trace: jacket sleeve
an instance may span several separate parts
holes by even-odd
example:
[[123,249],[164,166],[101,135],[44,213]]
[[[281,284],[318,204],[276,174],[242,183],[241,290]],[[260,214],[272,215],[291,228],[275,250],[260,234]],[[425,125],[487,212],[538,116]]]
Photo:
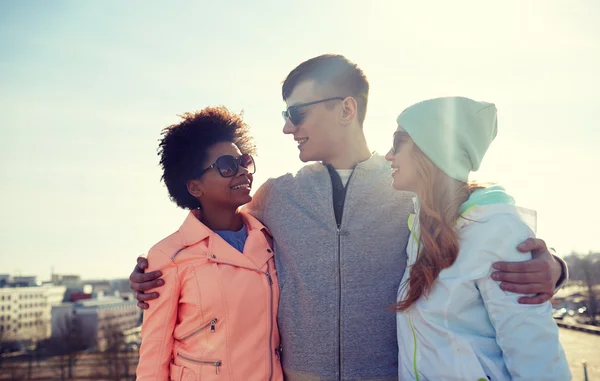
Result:
[[[563,349],[559,341],[558,328],[553,318],[550,302],[537,305],[523,305],[518,303],[519,294],[503,291],[497,282],[492,280],[489,273],[477,280],[476,283],[488,312],[489,317],[496,331],[496,341],[502,350],[505,364],[513,380],[550,380],[555,381],[570,380],[571,376]],[[482,243],[476,255],[487,264],[497,261],[523,261],[532,258],[517,251],[516,246],[525,239],[535,235],[524,223],[514,216],[499,216],[484,224],[479,238]]]
[[176,264],[165,253],[153,248],[148,255],[149,267],[147,271],[153,271],[160,270],[163,274],[162,278],[165,283],[159,290],[160,295],[157,299],[149,301],[149,308],[144,311],[142,330],[142,342],[140,350],[140,357],[136,373],[136,381],[169,381],[169,368],[172,356],[173,342],[173,333],[177,317],[180,288]]

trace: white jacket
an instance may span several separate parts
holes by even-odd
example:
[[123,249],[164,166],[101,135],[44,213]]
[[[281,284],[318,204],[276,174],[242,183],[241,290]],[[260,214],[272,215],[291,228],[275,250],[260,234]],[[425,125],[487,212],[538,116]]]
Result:
[[[460,249],[456,263],[441,272],[429,295],[421,298],[407,310],[397,314],[397,326],[399,350],[399,380],[439,381],[520,380],[550,380],[555,381],[570,380],[571,376],[564,352],[558,338],[558,329],[552,317],[550,301],[540,305],[524,305],[517,303],[520,295],[501,290],[498,283],[490,278],[492,264],[497,261],[524,261],[530,259],[531,255],[518,252],[516,246],[535,233],[524,223],[516,207],[506,203],[471,207],[457,222]],[[411,218],[409,223],[412,233],[407,247],[408,265],[399,290],[399,300],[404,299],[406,288],[402,288],[417,257],[418,231],[418,218]]]

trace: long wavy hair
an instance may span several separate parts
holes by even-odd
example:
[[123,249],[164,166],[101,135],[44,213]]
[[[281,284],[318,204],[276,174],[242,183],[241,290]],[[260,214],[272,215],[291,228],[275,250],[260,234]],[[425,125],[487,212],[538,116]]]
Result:
[[476,183],[466,183],[452,178],[438,168],[411,140],[412,155],[415,163],[419,187],[417,194],[420,206],[419,217],[420,231],[418,256],[414,264],[410,269],[410,278],[402,285],[401,290],[408,286],[408,291],[405,298],[393,306],[398,311],[403,311],[407,309],[421,297],[428,295],[441,271],[451,266],[455,262],[459,250],[458,237],[456,226],[460,207],[474,190],[485,187]]

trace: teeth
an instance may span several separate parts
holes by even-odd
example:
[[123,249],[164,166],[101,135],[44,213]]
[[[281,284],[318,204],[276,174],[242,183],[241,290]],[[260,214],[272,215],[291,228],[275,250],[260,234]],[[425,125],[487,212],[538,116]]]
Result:
[[243,184],[239,185],[236,186],[230,188],[234,190],[243,189],[250,189],[250,185],[248,184]]
[[307,140],[308,142],[308,138],[305,138],[297,140],[297,142],[299,145],[304,144]]

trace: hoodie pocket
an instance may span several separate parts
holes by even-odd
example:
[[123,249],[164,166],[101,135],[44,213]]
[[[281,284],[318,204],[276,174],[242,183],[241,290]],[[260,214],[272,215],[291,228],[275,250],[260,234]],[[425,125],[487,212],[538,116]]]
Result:
[[222,361],[221,360],[201,358],[196,358],[178,353],[177,352],[177,357],[182,360],[190,362],[204,366],[207,366],[214,367],[215,374],[218,375],[220,374],[220,369],[222,365]]
[[169,381],[195,381],[195,375],[192,370],[182,366],[176,365],[172,362],[170,365],[170,374]]
[[175,340],[180,341],[180,342],[185,341],[194,336],[198,334],[204,330],[208,328],[210,328],[211,333],[217,332],[216,331],[216,323],[218,322],[218,318],[213,318],[208,322],[195,329],[175,338]]

